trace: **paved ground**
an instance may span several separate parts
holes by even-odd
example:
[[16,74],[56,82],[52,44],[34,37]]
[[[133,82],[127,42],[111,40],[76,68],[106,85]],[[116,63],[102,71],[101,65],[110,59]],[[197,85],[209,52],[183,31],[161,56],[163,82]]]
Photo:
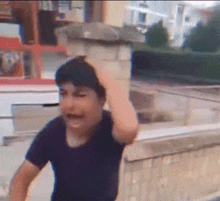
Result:
[[[9,183],[12,177],[16,170],[23,161],[26,152],[31,143],[32,139],[26,139],[26,140],[19,142],[14,142],[8,146],[2,147],[1,145],[0,150],[0,184],[4,185]],[[41,200],[44,201],[48,201],[50,200],[50,196],[52,192],[54,179],[50,164],[48,164],[44,169],[40,175],[36,179],[31,187],[30,199],[27,200],[32,201],[37,201]],[[5,192],[0,187],[0,201],[1,201],[1,195],[4,196]]]

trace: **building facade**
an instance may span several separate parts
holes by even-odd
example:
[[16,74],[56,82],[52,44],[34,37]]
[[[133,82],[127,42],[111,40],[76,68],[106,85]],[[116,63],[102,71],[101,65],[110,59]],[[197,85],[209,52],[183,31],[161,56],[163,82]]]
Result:
[[208,19],[210,14],[209,10],[205,8],[201,8],[193,6],[186,2],[182,1],[150,1],[145,0],[141,1],[126,1],[126,11],[124,19],[124,25],[135,26],[143,33],[147,33],[147,28],[155,23],[157,23],[162,20],[164,25],[167,29],[171,46],[180,47],[183,43],[186,37],[190,32],[191,29],[196,26],[198,22],[206,23]]
[[[128,96],[131,67],[131,49],[130,42],[133,41],[143,42],[142,35],[137,30],[133,31],[123,26],[124,13],[125,9],[125,2],[121,1],[14,1],[4,1],[4,7],[12,12],[0,8],[0,20],[5,23],[0,28],[0,144],[11,137],[36,134],[46,123],[58,114],[57,105],[58,101],[58,89],[54,81],[55,73],[58,67],[70,59],[80,55],[86,55],[97,60],[101,60],[104,64],[103,69],[110,72],[119,83]],[[15,25],[12,32],[11,24]]]

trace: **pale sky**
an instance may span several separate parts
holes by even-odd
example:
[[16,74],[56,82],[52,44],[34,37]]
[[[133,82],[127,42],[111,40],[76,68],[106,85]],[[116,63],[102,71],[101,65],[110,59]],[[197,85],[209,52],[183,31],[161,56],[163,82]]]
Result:
[[184,1],[193,5],[205,7],[213,6],[215,2],[216,4],[216,1],[215,1]]

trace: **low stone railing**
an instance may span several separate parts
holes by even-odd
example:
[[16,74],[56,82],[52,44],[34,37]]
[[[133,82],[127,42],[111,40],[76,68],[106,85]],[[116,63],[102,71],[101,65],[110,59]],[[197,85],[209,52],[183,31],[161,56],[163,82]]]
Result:
[[[142,135],[140,135],[136,143],[127,147],[125,151],[124,158],[122,162],[120,182],[120,192],[117,201],[175,201],[204,200],[219,193],[220,193],[220,124],[214,126],[212,125],[208,125],[201,127],[186,127],[181,131],[177,129],[160,129],[161,136],[156,137],[159,130],[143,131]],[[167,133],[167,136],[161,137],[163,133]],[[181,132],[179,134],[175,133],[175,131]]]

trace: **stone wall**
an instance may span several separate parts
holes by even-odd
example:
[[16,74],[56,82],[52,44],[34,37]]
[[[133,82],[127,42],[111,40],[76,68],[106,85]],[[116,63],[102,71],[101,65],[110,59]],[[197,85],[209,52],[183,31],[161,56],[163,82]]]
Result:
[[207,131],[188,135],[165,138],[158,138],[156,139],[139,141],[134,144],[127,147],[125,153],[125,158],[123,162],[123,169],[122,171],[120,192],[117,201],[179,201],[203,200],[220,192],[220,159],[219,132],[212,132]]

